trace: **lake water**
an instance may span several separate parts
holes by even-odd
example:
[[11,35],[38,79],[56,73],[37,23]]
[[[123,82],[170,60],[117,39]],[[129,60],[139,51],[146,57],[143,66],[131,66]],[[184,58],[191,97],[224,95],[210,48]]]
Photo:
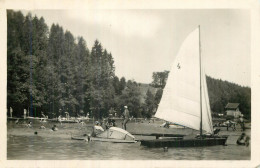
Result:
[[[56,123],[50,123],[51,122],[44,123],[46,129],[44,130],[38,129],[41,123],[38,121],[33,121],[33,128],[27,128],[22,124],[16,124],[12,121],[9,121],[7,125],[7,159],[10,160],[119,160],[197,160],[250,160],[251,147],[240,146],[236,145],[236,140],[241,133],[240,128],[236,131],[221,131],[221,134],[230,136],[227,141],[227,146],[196,147],[188,148],[168,148],[168,152],[161,148],[149,148],[140,146],[140,142],[132,144],[101,142],[90,142],[74,140],[71,140],[71,135],[81,135],[84,133],[88,133],[92,130],[89,124],[83,126],[77,123],[71,124],[56,124],[60,130],[54,132],[50,130],[51,126]],[[160,132],[171,133],[177,133],[188,134],[195,131],[188,129],[168,129],[159,127],[159,123],[148,124],[147,122],[141,123],[133,123],[128,123],[128,128],[129,132],[142,133]],[[250,129],[245,132],[250,136]],[[135,137],[141,139],[152,137]],[[33,133],[37,131],[37,136]]]

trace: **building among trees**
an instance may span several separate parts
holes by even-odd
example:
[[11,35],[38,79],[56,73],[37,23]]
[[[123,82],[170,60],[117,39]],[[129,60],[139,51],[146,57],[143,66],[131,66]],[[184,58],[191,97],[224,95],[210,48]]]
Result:
[[237,118],[242,114],[239,109],[239,103],[229,103],[225,106],[226,114],[227,116],[231,116],[235,118]]

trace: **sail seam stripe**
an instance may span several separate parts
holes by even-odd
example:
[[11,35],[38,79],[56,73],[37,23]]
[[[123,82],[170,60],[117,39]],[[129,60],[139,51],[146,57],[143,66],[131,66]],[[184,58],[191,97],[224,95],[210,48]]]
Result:
[[[192,116],[200,118],[199,117],[201,116],[196,116],[196,115],[185,112],[181,110],[178,110],[178,111],[179,112],[187,114]],[[174,110],[176,111],[177,111],[177,110]]]

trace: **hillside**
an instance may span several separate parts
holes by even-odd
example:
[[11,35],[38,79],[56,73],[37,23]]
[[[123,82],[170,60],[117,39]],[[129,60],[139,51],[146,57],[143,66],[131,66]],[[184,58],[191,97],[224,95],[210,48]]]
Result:
[[156,88],[152,86],[148,85],[150,84],[139,83],[139,87],[141,95],[141,103],[144,103],[146,98],[146,94],[149,88],[150,90],[151,91],[153,95],[155,95],[158,89],[159,88]]
[[[207,81],[209,97],[211,109],[213,112],[220,113],[224,113],[225,111],[225,107],[228,102],[236,103],[240,103],[239,107],[241,112],[246,116],[244,117],[250,120],[251,118],[251,88],[247,87],[243,87],[231,82],[225,81],[219,79],[215,79],[211,77],[207,76]],[[141,92],[141,101],[143,104],[146,98],[146,93],[148,89],[155,95],[158,89],[148,84],[139,83],[139,87]]]

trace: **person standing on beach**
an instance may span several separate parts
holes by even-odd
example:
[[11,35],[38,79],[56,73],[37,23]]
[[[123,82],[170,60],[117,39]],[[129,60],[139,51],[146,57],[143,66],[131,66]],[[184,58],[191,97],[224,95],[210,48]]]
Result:
[[242,130],[240,131],[244,131],[245,130],[244,119],[243,120],[243,116],[242,114],[239,118],[240,123],[241,127]]
[[12,119],[12,115],[13,111],[12,107],[10,107],[10,116]]
[[123,124],[123,129],[127,130],[126,129],[126,125],[129,120],[130,116],[129,111],[127,108],[127,106],[124,106],[124,111],[123,115],[124,119]]
[[24,109],[24,120],[26,117],[26,113],[27,113],[26,109]]

